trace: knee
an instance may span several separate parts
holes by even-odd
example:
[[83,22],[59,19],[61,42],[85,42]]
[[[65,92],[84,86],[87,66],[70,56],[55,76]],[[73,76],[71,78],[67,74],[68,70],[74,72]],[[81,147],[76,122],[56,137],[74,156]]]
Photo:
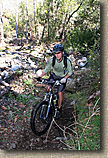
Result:
[[63,96],[63,92],[58,92],[59,96]]

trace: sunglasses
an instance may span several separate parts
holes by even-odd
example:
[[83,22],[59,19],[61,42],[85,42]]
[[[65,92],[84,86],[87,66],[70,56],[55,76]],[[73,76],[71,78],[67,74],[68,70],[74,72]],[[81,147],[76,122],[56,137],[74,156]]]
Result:
[[61,52],[62,51],[58,52],[55,52],[55,54],[60,54]]

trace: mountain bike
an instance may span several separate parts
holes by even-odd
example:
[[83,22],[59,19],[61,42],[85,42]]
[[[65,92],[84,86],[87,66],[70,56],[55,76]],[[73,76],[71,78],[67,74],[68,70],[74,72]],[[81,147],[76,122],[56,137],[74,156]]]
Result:
[[[61,84],[59,80],[54,81],[53,79],[50,80],[42,79],[41,83],[44,84],[45,84],[50,86],[49,91],[50,92],[45,93],[44,99],[38,104],[35,106],[33,110],[32,110],[30,123],[32,131],[34,134],[40,136],[46,133],[46,132],[49,128],[52,120],[54,118],[56,118],[56,116],[58,105],[58,86],[60,86],[60,84]],[[57,91],[54,91],[55,90]]]

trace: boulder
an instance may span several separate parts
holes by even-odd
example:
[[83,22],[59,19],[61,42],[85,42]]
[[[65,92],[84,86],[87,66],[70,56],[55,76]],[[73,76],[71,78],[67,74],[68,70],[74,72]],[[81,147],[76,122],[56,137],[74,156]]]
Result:
[[82,59],[79,59],[77,62],[77,63],[80,67],[84,67],[87,63],[87,58],[86,57],[82,57]]
[[21,66],[19,65],[13,65],[11,69],[9,70],[11,71],[15,71],[21,68]]
[[66,85],[66,90],[69,91],[73,91],[75,89],[76,85],[76,79],[68,78]]
[[9,74],[5,69],[1,74],[1,75],[4,79],[8,78]]

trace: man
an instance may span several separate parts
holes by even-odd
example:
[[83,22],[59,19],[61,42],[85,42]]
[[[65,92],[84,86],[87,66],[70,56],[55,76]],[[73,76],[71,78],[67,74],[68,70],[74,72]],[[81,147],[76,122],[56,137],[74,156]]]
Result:
[[[47,64],[40,77],[42,78],[45,74],[51,70],[51,68],[53,68],[53,72],[50,77],[50,79],[53,78],[55,80],[60,80],[61,84],[59,87],[58,92],[59,97],[58,104],[58,109],[57,116],[59,119],[61,110],[62,107],[63,99],[63,93],[66,86],[67,78],[71,76],[72,74],[73,69],[72,64],[72,63],[71,59],[65,56],[64,55],[64,48],[62,44],[56,44],[53,48],[53,52],[55,55],[54,57],[50,58]],[[66,65],[64,65],[64,58],[66,61]]]

